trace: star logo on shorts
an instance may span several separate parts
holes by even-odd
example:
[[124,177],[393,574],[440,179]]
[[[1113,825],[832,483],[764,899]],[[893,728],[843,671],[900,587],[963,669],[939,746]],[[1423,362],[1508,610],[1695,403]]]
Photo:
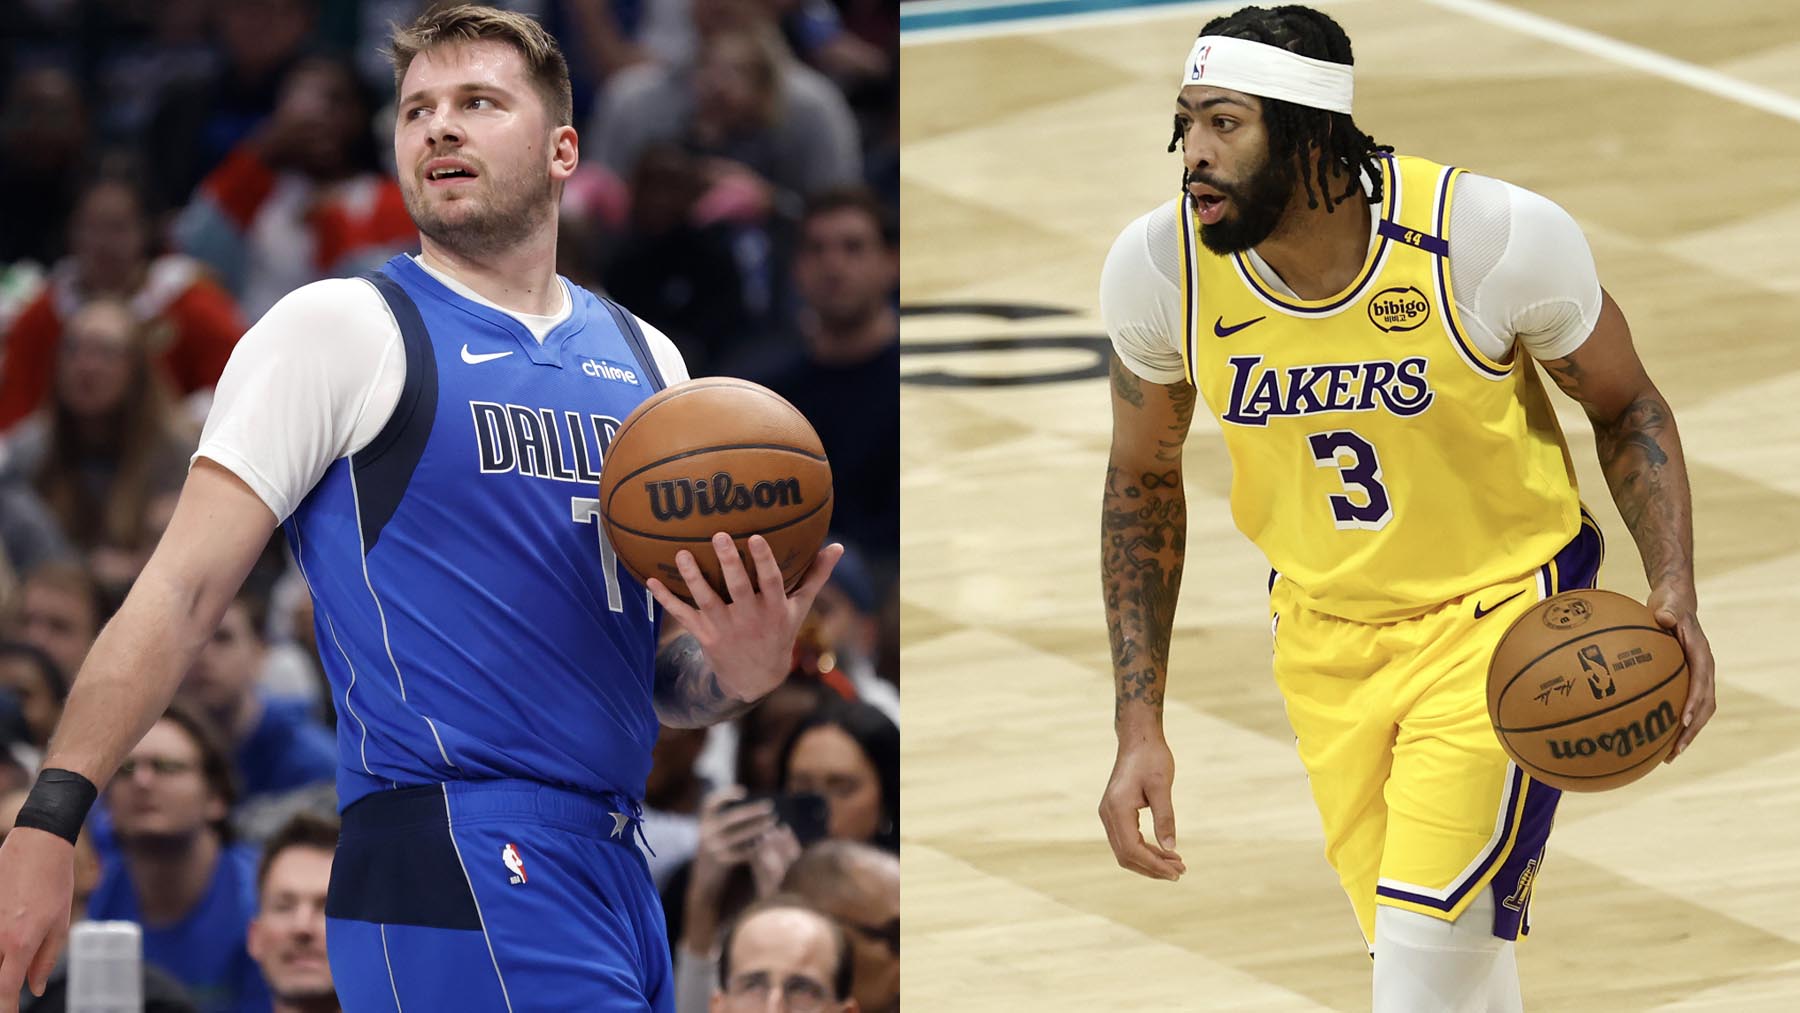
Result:
[[630,818],[627,814],[615,811],[610,813],[616,823],[610,835],[612,839],[621,839],[622,836],[629,822]]

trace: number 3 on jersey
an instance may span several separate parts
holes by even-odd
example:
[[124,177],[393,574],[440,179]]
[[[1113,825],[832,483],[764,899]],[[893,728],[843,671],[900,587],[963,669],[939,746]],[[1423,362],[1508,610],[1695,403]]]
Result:
[[1376,450],[1367,440],[1352,430],[1336,430],[1312,434],[1307,437],[1316,467],[1335,467],[1346,495],[1332,494],[1328,497],[1336,528],[1341,529],[1381,530],[1393,517],[1390,496],[1381,481],[1382,473]]

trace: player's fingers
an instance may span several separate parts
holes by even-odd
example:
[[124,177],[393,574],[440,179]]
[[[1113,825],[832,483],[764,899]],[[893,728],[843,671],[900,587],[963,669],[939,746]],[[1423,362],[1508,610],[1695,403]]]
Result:
[[712,536],[712,547],[718,559],[727,592],[732,603],[748,601],[754,594],[748,573],[736,544],[728,534],[720,532]]
[[65,926],[61,931],[54,931],[45,939],[28,968],[27,979],[32,994],[41,997],[46,989],[48,978],[54,968],[67,931]]
[[676,562],[696,606],[702,612],[709,611],[719,606],[721,600],[701,570],[694,556],[690,551],[683,549],[677,553]]
[[748,550],[756,572],[757,589],[765,595],[774,595],[778,600],[786,583],[773,551],[761,534],[753,534],[748,540]]
[[1179,877],[1176,869],[1144,841],[1137,828],[1137,808],[1108,799],[1102,805],[1103,821],[1106,825],[1111,846],[1119,865],[1127,869],[1152,878],[1174,880]]
[[668,614],[677,619],[683,627],[691,631],[700,620],[698,612],[691,606],[668,589],[659,579],[652,577],[648,581],[646,586]]
[[1693,715],[1691,720],[1685,721],[1681,732],[1667,762],[1671,762],[1685,751],[1716,711],[1716,702],[1712,692],[1712,686],[1709,678],[1703,692],[1698,679],[1694,688],[1690,693],[1690,699],[1687,708]]
[[803,582],[790,597],[802,616],[810,611],[813,601],[828,581],[835,566],[844,554],[846,548],[840,543],[831,543],[820,550],[810,567]]
[[1152,814],[1154,834],[1157,842],[1165,852],[1172,853],[1176,846],[1175,825],[1170,782],[1159,779],[1146,786],[1146,796]]
[[1159,855],[1145,842],[1140,834],[1129,832],[1119,841],[1121,846],[1116,852],[1120,866],[1151,878],[1173,881],[1178,880],[1181,871]]
[[23,987],[27,965],[28,954],[21,949],[9,949],[0,954],[0,1013],[17,1013],[19,996]]

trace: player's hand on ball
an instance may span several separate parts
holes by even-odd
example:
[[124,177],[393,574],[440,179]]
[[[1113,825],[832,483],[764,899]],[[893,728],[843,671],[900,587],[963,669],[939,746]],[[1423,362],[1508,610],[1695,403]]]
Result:
[[[1159,738],[1120,745],[1113,770],[1098,811],[1119,866],[1148,877],[1176,881],[1185,871],[1185,866],[1175,849],[1175,825],[1171,795],[1175,759],[1165,741]],[[1146,807],[1151,809],[1156,842],[1146,842],[1140,832],[1138,811]]]
[[790,595],[785,593],[781,568],[764,537],[752,534],[747,545],[758,576],[755,587],[731,538],[723,532],[713,535],[712,546],[718,558],[729,600],[722,599],[707,582],[692,554],[683,549],[676,562],[695,604],[691,607],[654,577],[647,582],[652,595],[694,636],[714,670],[721,688],[735,699],[750,701],[759,699],[780,684],[792,669],[792,651],[797,632],[844,550],[842,544],[830,543],[817,553],[803,583]]
[[1673,632],[1682,646],[1691,677],[1690,689],[1682,715],[1682,730],[1673,750],[1665,762],[1671,762],[1685,751],[1716,710],[1714,686],[1714,660],[1709,641],[1698,623],[1694,594],[1673,589],[1665,585],[1652,592],[1647,604],[1659,624]]

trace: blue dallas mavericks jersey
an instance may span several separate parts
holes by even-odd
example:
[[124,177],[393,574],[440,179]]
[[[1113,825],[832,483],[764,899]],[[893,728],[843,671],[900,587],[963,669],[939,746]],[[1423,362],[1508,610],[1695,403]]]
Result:
[[391,420],[365,449],[333,463],[283,527],[315,600],[317,642],[338,711],[338,795],[341,808],[376,790],[444,781],[513,778],[641,798],[659,725],[650,700],[657,621],[651,596],[615,560],[597,522],[597,484],[603,456],[622,419],[663,384],[649,349],[630,314],[568,282],[573,313],[539,344],[524,324],[454,293],[404,255],[370,277],[394,313],[406,348],[405,384]]

